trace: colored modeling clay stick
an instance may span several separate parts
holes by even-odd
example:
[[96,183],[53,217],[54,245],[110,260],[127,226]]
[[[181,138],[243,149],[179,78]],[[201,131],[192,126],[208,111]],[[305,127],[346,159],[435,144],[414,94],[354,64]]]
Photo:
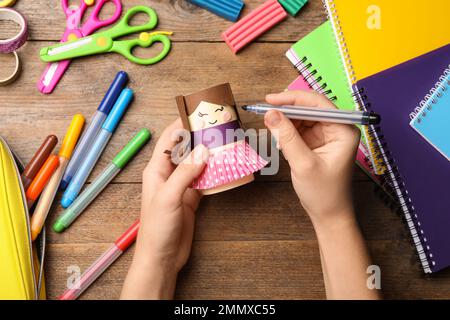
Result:
[[72,157],[68,165],[61,182],[60,189],[64,191],[76,172],[93,142],[110,111],[128,81],[128,76],[125,71],[118,72],[91,120],[90,124],[83,135],[81,137],[80,141],[77,145]]
[[76,114],[73,118],[71,123],[67,131],[59,152],[58,154],[59,158],[59,166],[54,173],[45,187],[38,202],[31,218],[31,230],[32,240],[34,241],[41,231],[57,191],[60,182],[65,169],[72,154],[72,152],[78,140],[85,121],[84,117],[80,114]]
[[34,178],[55,147],[58,141],[57,137],[54,135],[50,135],[46,137],[46,138],[34,155],[30,161],[26,166],[21,176],[22,181],[24,190],[26,191]]
[[298,14],[298,13],[303,7],[307,2],[309,0],[278,0],[279,2],[290,15],[295,16]]
[[138,219],[131,227],[116,240],[112,246],[95,261],[81,276],[79,283],[76,284],[75,288],[71,288],[65,291],[59,298],[59,300],[75,300],[115,261],[120,257],[122,253],[126,251],[136,240],[140,224]]
[[194,4],[203,8],[215,14],[233,22],[238,20],[240,14],[244,6],[244,2],[240,0],[189,0]]
[[140,130],[116,156],[108,166],[103,171],[75,200],[64,212],[57,220],[53,226],[54,231],[59,233],[65,230],[84,210],[109,183],[141,149],[149,140],[151,136],[149,130],[144,128],[145,129]]
[[46,161],[36,175],[26,192],[27,205],[30,210],[34,203],[41,193],[47,183],[59,165],[59,157],[55,155],[50,155]]
[[222,37],[235,54],[245,46],[283,20],[287,17],[287,13],[279,3],[277,0],[268,0],[249,14],[240,20],[224,32],[222,33]]
[[101,129],[82,161],[79,168],[73,177],[62,197],[61,203],[64,208],[69,207],[78,195],[100,156],[110,139],[132,99],[133,95],[133,91],[131,89],[125,88],[120,95],[110,113],[106,119]]

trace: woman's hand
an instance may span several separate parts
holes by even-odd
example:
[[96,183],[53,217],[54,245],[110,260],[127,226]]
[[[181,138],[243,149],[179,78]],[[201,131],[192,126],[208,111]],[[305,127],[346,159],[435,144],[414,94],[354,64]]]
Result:
[[189,187],[194,179],[200,175],[208,158],[208,149],[202,145],[197,146],[177,167],[172,163],[170,155],[164,152],[168,150],[172,150],[177,142],[173,133],[178,129],[182,129],[182,124],[179,118],[163,132],[154,150],[153,155],[143,174],[141,225],[132,264],[126,279],[121,297],[125,299],[169,299],[173,297],[177,275],[187,261],[190,254],[193,239],[195,215],[201,196],[199,192]]
[[[300,121],[291,121],[278,111],[270,111],[265,116],[265,123],[276,138],[281,149],[291,168],[292,182],[295,190],[303,206],[308,213],[313,223],[318,240],[327,297],[331,299],[380,299],[380,292],[368,287],[367,282],[368,276],[367,269],[371,264],[369,253],[355,217],[351,194],[351,178],[357,148],[360,136],[359,131],[355,126],[340,124]],[[325,96],[314,92],[300,91],[293,91],[266,96],[267,102],[276,105],[297,105],[311,107],[336,108]]]
[[[352,170],[354,165],[360,134],[356,126],[340,124],[293,120],[289,120],[280,111],[270,111],[265,116],[265,123],[277,140],[278,144],[290,166],[293,186],[302,204],[314,223],[322,222],[352,213],[351,184]],[[324,96],[315,92],[297,91],[291,91],[278,94],[271,94],[266,97],[267,102],[274,105],[296,105],[310,107],[337,108]]]

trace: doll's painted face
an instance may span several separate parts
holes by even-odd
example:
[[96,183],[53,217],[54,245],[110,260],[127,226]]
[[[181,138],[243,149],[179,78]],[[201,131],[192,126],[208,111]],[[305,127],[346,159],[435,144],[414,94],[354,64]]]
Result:
[[231,106],[219,105],[202,101],[195,110],[188,118],[191,131],[196,131],[212,127],[233,121],[238,120],[235,108]]

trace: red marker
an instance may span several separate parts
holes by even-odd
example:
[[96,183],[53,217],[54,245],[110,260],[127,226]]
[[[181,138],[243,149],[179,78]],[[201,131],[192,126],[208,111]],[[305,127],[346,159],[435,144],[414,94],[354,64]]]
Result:
[[74,287],[66,290],[59,298],[59,300],[74,300],[80,296],[112,263],[120,257],[122,253],[126,251],[136,240],[140,224],[138,219],[132,226],[115,241],[113,245],[94,262],[82,275],[78,283],[74,284]]

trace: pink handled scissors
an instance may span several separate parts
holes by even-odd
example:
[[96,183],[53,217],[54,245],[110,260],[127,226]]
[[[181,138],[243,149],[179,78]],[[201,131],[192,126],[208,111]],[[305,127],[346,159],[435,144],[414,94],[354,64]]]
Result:
[[[95,30],[113,23],[120,17],[122,10],[121,0],[80,0],[80,5],[76,7],[72,6],[69,6],[69,0],[62,0],[61,2],[66,18],[66,29],[63,35],[61,42],[65,42],[83,37],[92,34]],[[68,60],[48,64],[38,83],[38,88],[41,93],[51,93],[69,66],[71,61]],[[111,18],[100,20],[99,15],[103,7],[108,1],[114,2],[115,10]],[[85,23],[81,27],[81,22],[85,12],[89,6],[94,6],[91,14]]]

